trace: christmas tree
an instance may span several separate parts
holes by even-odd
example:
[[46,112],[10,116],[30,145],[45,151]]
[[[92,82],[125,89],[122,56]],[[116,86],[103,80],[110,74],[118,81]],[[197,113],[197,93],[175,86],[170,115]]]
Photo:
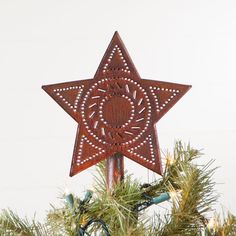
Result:
[[[229,213],[223,219],[213,210],[217,200],[217,195],[214,189],[215,183],[213,179],[213,175],[216,169],[212,167],[212,160],[204,165],[200,165],[200,158],[202,155],[199,151],[190,147],[190,145],[184,146],[181,142],[177,142],[175,146],[172,154],[167,154],[163,176],[152,183],[143,183],[133,178],[130,174],[126,172],[124,180],[117,183],[112,191],[107,191],[105,166],[103,162],[97,165],[98,174],[95,178],[93,191],[88,190],[82,200],[71,193],[63,196],[62,207],[54,207],[48,212],[46,222],[40,223],[33,220],[22,219],[10,210],[3,210],[0,217],[0,235],[34,236],[45,235],[53,236],[59,235],[64,236],[100,235],[123,236],[142,236],[146,235],[155,236],[188,235],[195,236],[229,236],[236,235],[236,217]],[[151,208],[154,209],[154,216],[149,216],[146,211]],[[167,204],[168,206],[164,212],[160,211],[162,204]]]
[[[156,133],[156,124],[182,97],[192,87],[188,85],[142,79],[136,69],[118,33],[116,31],[110,43],[93,79],[87,80],[81,80],[43,86],[43,88],[79,125],[77,133],[71,166],[70,177],[96,164],[99,171],[92,190],[88,190],[82,200],[71,193],[63,196],[66,201],[61,207],[52,207],[47,216],[46,222],[42,223],[32,220],[22,219],[16,214],[9,210],[3,211],[0,216],[0,234],[6,236],[10,235],[27,236],[35,235],[64,236],[102,235],[121,236],[169,236],[173,235],[206,236],[236,235],[236,218],[230,214],[222,219],[219,215],[212,215],[213,207],[217,199],[217,195],[214,190],[215,184],[212,177],[216,169],[211,167],[212,161],[204,165],[199,165],[197,160],[202,154],[198,151],[188,146],[184,147],[180,141],[176,143],[173,153],[166,155],[164,169],[161,163],[160,149]],[[132,177],[128,172],[124,173],[124,156],[157,173],[160,177],[152,183],[144,183]],[[146,211],[151,208],[155,209],[155,216],[149,216]],[[164,212],[157,207],[163,204],[168,204]]]

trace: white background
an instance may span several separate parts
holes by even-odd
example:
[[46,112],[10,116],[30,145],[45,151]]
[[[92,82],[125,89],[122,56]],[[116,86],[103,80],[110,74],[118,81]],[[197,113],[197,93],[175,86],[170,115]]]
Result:
[[[81,196],[84,190],[91,188],[93,168],[72,178],[68,177],[77,124],[41,89],[41,85],[83,79],[92,78],[114,32],[118,30],[142,78],[161,80],[194,85],[193,87],[158,124],[159,141],[163,151],[172,150],[175,139],[191,143],[194,147],[202,149],[205,155],[200,162],[204,162],[212,158],[216,159],[214,166],[220,166],[215,176],[217,190],[221,193],[220,204],[236,213],[235,153],[236,143],[236,101],[235,97],[236,87],[236,1],[200,0],[133,1],[47,0],[36,1],[16,0],[0,0],[0,109],[0,208],[9,207],[22,215],[32,216],[36,211],[39,218],[43,218],[46,210],[50,208],[49,203],[56,203],[65,186]],[[128,170],[144,182],[153,178],[153,174],[136,164],[129,162],[125,164]]]

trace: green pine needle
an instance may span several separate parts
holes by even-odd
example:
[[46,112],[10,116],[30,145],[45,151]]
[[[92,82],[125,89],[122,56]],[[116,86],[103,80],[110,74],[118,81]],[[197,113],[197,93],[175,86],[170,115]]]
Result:
[[49,235],[45,226],[42,225],[34,220],[33,219],[31,223],[26,219],[22,219],[15,213],[10,210],[3,210],[0,216],[0,235],[3,236],[39,236],[43,235],[45,236]]

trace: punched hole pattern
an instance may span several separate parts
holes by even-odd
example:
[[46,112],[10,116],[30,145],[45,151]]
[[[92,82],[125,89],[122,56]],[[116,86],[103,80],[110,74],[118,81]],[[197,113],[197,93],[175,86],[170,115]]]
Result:
[[[120,71],[118,70],[125,72],[130,73],[130,70],[126,60],[125,59],[121,50],[119,46],[117,45],[115,45],[108,57],[107,61],[103,67],[103,73],[107,72],[108,70],[117,71],[115,70]],[[108,69],[110,62],[111,64],[112,58],[113,58],[115,53],[118,53],[119,56],[122,62],[123,62],[124,68],[116,68]]]
[[[90,135],[96,139],[99,143],[106,144],[110,143],[119,145],[127,145],[132,143],[140,138],[147,129],[150,123],[151,113],[151,106],[149,98],[146,92],[139,83],[129,78],[117,77],[113,78],[105,78],[98,81],[94,83],[84,97],[81,106],[81,111],[82,119],[86,129]],[[131,110],[130,116],[126,122],[119,127],[115,128],[109,124],[104,117],[103,112],[103,106],[106,102],[109,96],[117,96],[116,93],[123,98],[125,98],[128,102],[130,104]],[[120,141],[116,144],[116,136],[119,141],[122,137],[122,142]],[[136,131],[138,128],[140,132]],[[137,128],[131,128],[133,127],[139,127]],[[117,82],[119,84],[116,86]]]
[[[155,159],[154,150],[153,146],[152,139],[151,135],[148,135],[145,140],[140,143],[140,144],[135,147],[129,149],[128,152],[130,152],[130,153],[135,155],[144,161],[153,165],[155,164]],[[148,148],[150,151],[151,157],[152,159],[150,160],[137,153],[138,149],[139,149],[146,144],[148,144]]]
[[[83,91],[84,85],[80,85],[82,86],[73,86],[62,88],[54,89],[53,92],[56,93],[56,94],[64,103],[65,104],[71,109],[75,112],[77,111],[79,99],[81,98],[81,95]],[[71,90],[78,90],[78,92],[75,101],[74,99],[74,103],[72,104],[68,101],[67,100],[67,99],[60,93],[64,91],[68,91]]]
[[[160,87],[155,87],[151,86],[149,87],[152,95],[153,95],[155,102],[158,113],[159,112],[165,108],[167,104],[173,100],[177,95],[180,91],[178,90],[166,88]],[[160,105],[158,99],[157,95],[158,91],[163,91],[170,92],[171,94],[170,96],[164,103]]]
[[[94,144],[89,140],[88,139],[86,136],[82,135],[79,146],[79,149],[77,154],[76,163],[77,165],[81,165],[88,161],[93,159],[104,153],[105,153],[105,149],[104,151],[101,147],[99,147]],[[98,152],[90,156],[85,159],[81,160],[82,158],[80,157],[82,157],[84,142],[86,142],[92,147],[98,150]]]

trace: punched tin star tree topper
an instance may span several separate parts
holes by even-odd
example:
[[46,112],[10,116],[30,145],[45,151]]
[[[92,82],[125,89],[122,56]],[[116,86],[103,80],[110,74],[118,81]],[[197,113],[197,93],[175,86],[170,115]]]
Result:
[[159,174],[162,174],[162,167],[156,129],[155,125],[170,108],[190,89],[191,85],[186,85],[142,79],[138,73],[118,33],[116,31],[105,53],[93,79],[82,80],[49,85],[41,87],[78,123],[77,132],[70,172],[70,177],[105,159],[120,153],[125,156],[147,168]]

